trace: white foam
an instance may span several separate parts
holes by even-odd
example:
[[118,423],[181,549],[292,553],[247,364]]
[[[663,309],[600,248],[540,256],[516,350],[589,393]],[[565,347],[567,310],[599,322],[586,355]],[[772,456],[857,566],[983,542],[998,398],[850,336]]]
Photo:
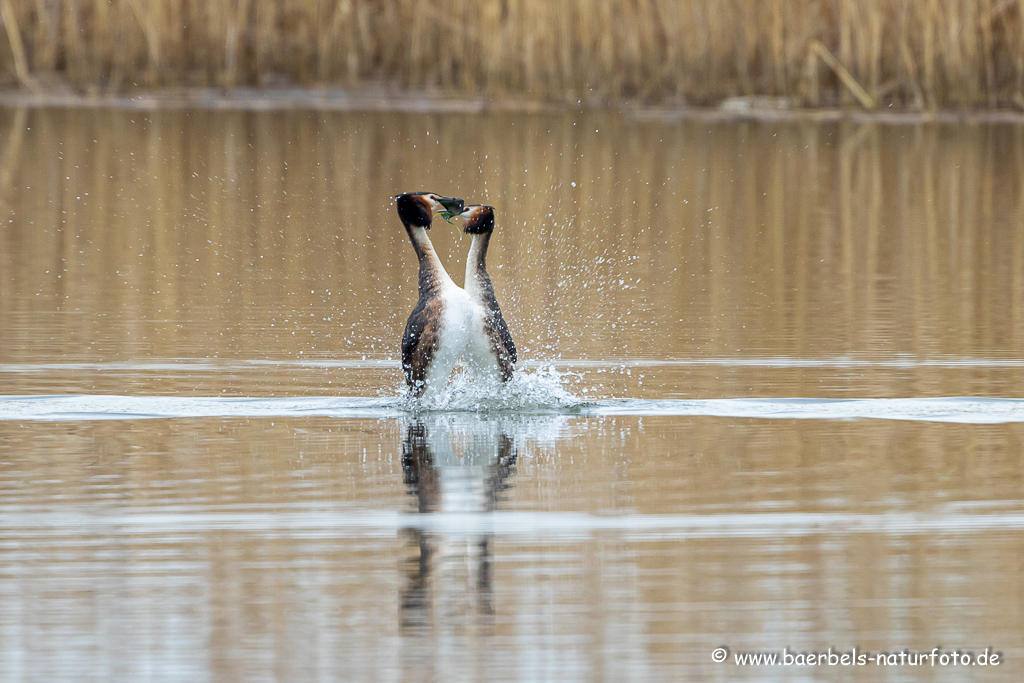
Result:
[[1018,509],[978,514],[945,511],[864,513],[858,512],[808,512],[703,514],[645,514],[599,515],[580,512],[517,511],[406,513],[390,510],[363,510],[348,508],[301,508],[273,510],[185,510],[181,507],[120,507],[104,512],[70,506],[57,512],[6,506],[0,509],[0,526],[5,532],[56,537],[81,534],[85,530],[95,533],[116,533],[120,537],[172,532],[193,533],[228,530],[285,534],[291,537],[342,538],[360,534],[392,536],[401,529],[414,528],[433,533],[460,535],[527,535],[535,539],[581,537],[600,532],[616,532],[626,536],[664,538],[756,538],[771,539],[857,533],[955,536],[1024,530],[1024,515]]
[[873,399],[815,399],[811,398],[675,400],[620,399],[586,403],[578,400],[562,388],[555,375],[536,373],[519,376],[496,395],[479,383],[457,380],[433,403],[425,405],[410,398],[339,397],[251,398],[86,395],[78,396],[0,396],[0,421],[48,421],[177,418],[259,418],[324,416],[338,418],[392,418],[425,413],[467,413],[501,415],[551,414],[588,417],[620,415],[635,416],[717,417],[761,419],[807,419],[830,420],[876,419],[985,424],[1024,422],[1024,399],[969,397]]

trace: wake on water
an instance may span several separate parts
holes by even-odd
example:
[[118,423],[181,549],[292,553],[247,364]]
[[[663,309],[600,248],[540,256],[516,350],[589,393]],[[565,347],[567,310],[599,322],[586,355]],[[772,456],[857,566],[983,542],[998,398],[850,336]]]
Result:
[[880,419],[985,424],[1024,422],[1024,399],[966,397],[863,399],[771,398],[680,399],[623,399],[583,400],[565,389],[562,381],[570,374],[548,367],[529,371],[520,369],[507,384],[490,383],[458,371],[447,386],[418,400],[406,392],[375,397],[334,397],[252,398],[84,395],[70,396],[0,396],[0,421],[45,421],[194,418],[269,418],[278,417],[393,418],[420,415],[470,415],[503,417],[551,415],[589,417],[612,416],[719,417],[759,419],[823,419],[827,420]]

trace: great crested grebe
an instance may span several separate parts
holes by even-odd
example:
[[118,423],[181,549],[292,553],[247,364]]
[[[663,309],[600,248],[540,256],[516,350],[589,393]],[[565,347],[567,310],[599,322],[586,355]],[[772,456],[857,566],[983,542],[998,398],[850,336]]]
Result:
[[465,221],[464,232],[473,236],[466,264],[465,291],[472,303],[471,332],[466,341],[465,357],[467,363],[472,369],[505,382],[512,377],[517,361],[517,351],[495,296],[493,285],[486,269],[485,260],[490,239],[495,227],[494,211],[492,207],[481,205],[468,205],[457,215]]
[[432,388],[446,383],[456,362],[463,355],[473,319],[473,304],[466,292],[454,283],[438,258],[427,233],[434,215],[440,212],[449,217],[461,213],[464,204],[463,200],[427,192],[401,194],[395,197],[397,211],[415,250],[419,262],[418,301],[407,322],[402,341],[402,365],[406,380],[414,396],[419,397]]

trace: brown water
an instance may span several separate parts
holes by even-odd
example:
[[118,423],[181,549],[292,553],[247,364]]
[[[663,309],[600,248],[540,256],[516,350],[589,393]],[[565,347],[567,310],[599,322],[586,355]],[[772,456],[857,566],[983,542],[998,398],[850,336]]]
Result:
[[[0,109],[0,681],[118,680],[1019,680],[1024,656],[1024,402],[1016,400],[1024,374],[1024,127],[680,122],[606,114],[419,114]],[[472,412],[472,395],[448,410],[414,414],[399,397],[398,341],[415,296],[415,261],[389,197],[422,188],[495,205],[499,223],[488,264],[526,368],[512,410]],[[846,651],[999,650],[999,666],[741,667],[731,654],[753,650]],[[440,222],[431,237],[458,282],[469,242]],[[711,661],[720,644],[731,649],[727,664]]]

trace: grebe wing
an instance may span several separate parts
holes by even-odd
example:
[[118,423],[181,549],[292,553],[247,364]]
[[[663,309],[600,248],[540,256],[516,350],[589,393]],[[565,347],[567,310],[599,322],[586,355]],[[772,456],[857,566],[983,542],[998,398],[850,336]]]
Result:
[[417,397],[426,389],[427,370],[440,343],[441,301],[439,296],[420,297],[407,322],[402,341],[402,367],[407,382]]
[[496,301],[492,298],[490,314],[485,321],[485,330],[497,358],[503,381],[510,379],[515,369],[517,361],[517,351],[510,332],[498,306]]

